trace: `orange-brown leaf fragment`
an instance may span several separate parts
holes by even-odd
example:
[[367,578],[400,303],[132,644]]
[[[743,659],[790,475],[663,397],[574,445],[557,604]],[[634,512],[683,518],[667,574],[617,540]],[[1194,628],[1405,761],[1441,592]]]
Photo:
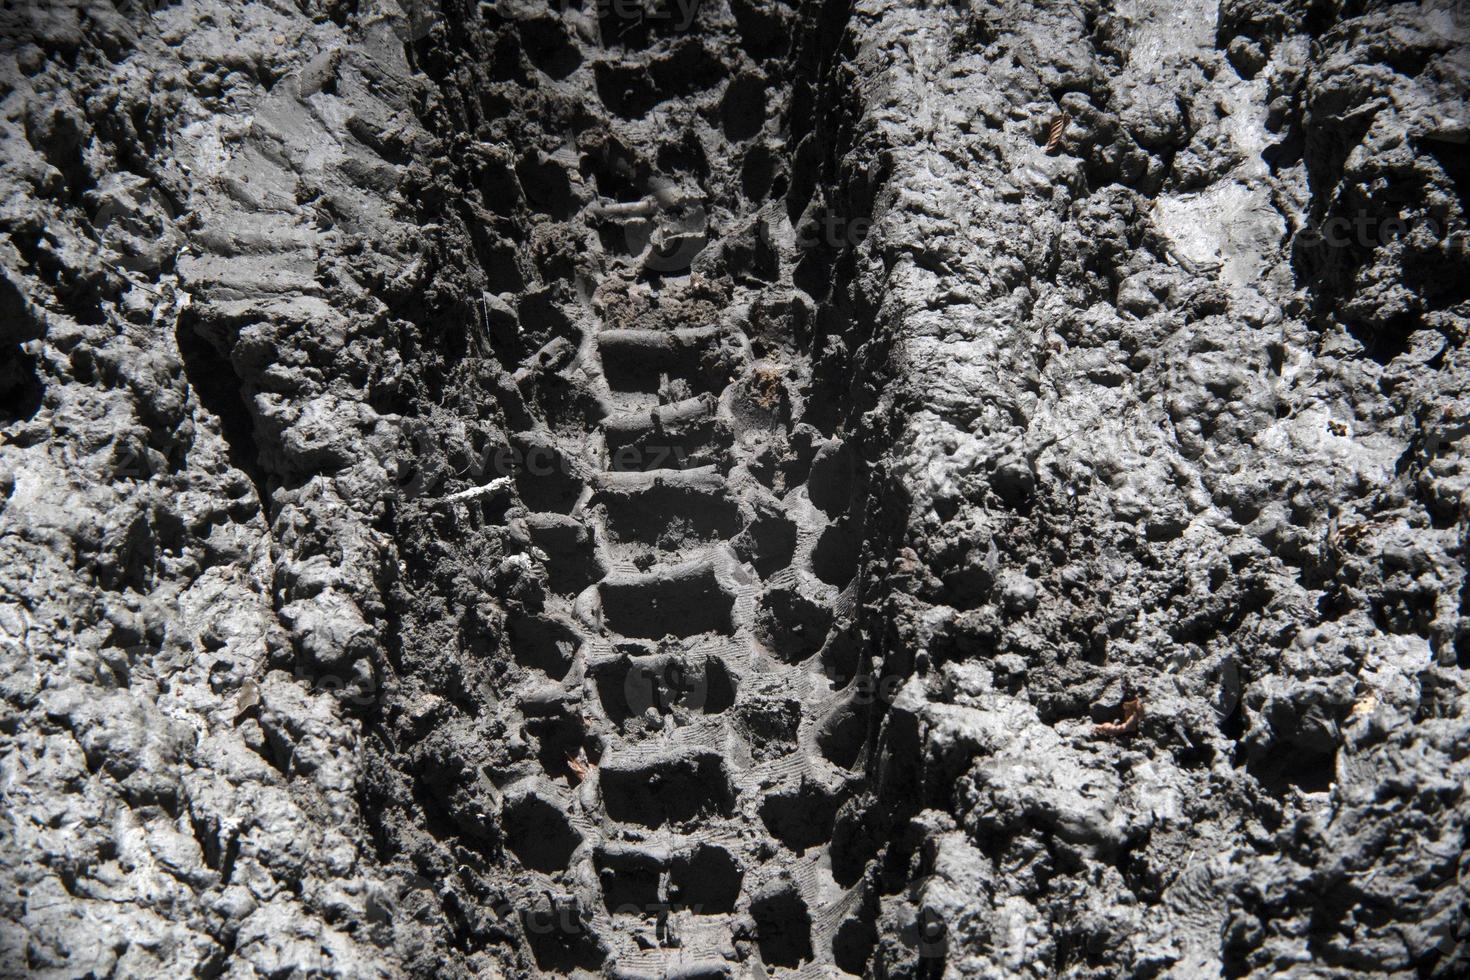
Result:
[[1117,722],[1107,722],[1096,725],[1093,731],[1094,736],[1119,736],[1135,734],[1138,730],[1144,713],[1141,699],[1133,698],[1123,702],[1121,720]]
[[568,755],[567,760],[568,767],[576,778],[578,783],[585,780],[593,767],[584,759],[579,755]]

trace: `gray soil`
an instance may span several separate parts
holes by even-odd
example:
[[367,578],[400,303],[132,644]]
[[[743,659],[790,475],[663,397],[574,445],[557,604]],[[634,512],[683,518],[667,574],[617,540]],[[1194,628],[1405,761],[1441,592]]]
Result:
[[957,0],[604,0],[13,0],[0,16],[0,977],[481,978],[1458,977],[1470,973],[1470,541],[1470,5],[1369,0]]

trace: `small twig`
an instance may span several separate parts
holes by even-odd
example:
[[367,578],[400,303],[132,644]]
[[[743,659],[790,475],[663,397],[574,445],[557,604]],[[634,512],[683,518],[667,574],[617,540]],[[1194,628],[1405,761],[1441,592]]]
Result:
[[431,504],[450,504],[488,496],[508,487],[513,483],[509,477],[500,477],[486,484],[474,487],[438,498],[433,498],[427,502]]
[[134,280],[129,273],[109,260],[98,254],[97,257],[99,261],[123,278],[130,284],[148,291],[161,300],[166,299],[164,295],[152,287],[141,282]]

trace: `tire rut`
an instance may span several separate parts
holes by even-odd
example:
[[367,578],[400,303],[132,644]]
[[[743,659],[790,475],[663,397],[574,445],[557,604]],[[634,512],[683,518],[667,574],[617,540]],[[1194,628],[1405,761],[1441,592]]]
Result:
[[[770,43],[737,26],[738,12],[710,11],[688,36],[626,38],[601,51],[543,17],[520,22],[516,35],[545,63],[571,67],[555,89],[583,93],[589,123],[572,146],[517,145],[520,160],[501,183],[521,190],[536,216],[513,232],[537,242],[584,242],[592,252],[571,263],[541,262],[528,288],[483,300],[484,340],[508,371],[498,397],[506,422],[504,464],[485,467],[468,489],[438,489],[422,502],[448,540],[503,526],[522,547],[539,587],[505,606],[513,660],[495,706],[514,762],[493,774],[510,874],[501,883],[537,969],[630,978],[731,976],[758,964],[800,976],[831,976],[834,938],[855,900],[833,879],[827,854],[837,810],[855,791],[864,732],[842,723],[856,664],[852,633],[862,501],[847,447],[827,420],[841,414],[816,404],[808,351],[812,301],[792,284],[800,254],[788,210],[785,144],[775,104],[754,122],[718,107],[789,96],[783,68],[739,52]],[[701,31],[741,35],[732,64],[715,61]]]

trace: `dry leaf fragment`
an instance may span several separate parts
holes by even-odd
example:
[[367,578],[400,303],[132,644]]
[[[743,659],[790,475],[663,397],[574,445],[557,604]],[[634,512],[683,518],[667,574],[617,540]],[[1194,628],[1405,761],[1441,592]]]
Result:
[[242,683],[237,696],[235,720],[237,723],[246,716],[249,712],[258,707],[261,701],[258,684],[253,679],[247,679]]
[[587,762],[580,751],[576,755],[569,754],[567,758],[567,765],[576,778],[577,782],[581,782],[585,780],[593,768],[591,764]]
[[1060,112],[1054,119],[1050,127],[1048,138],[1046,145],[1045,152],[1049,154],[1056,152],[1059,147],[1067,125],[1070,121],[1069,115],[1065,112]]
[[1107,722],[1096,725],[1093,731],[1094,736],[1118,736],[1135,734],[1138,730],[1143,716],[1143,707],[1140,698],[1133,698],[1123,702],[1122,709],[1122,719],[1118,722]]

